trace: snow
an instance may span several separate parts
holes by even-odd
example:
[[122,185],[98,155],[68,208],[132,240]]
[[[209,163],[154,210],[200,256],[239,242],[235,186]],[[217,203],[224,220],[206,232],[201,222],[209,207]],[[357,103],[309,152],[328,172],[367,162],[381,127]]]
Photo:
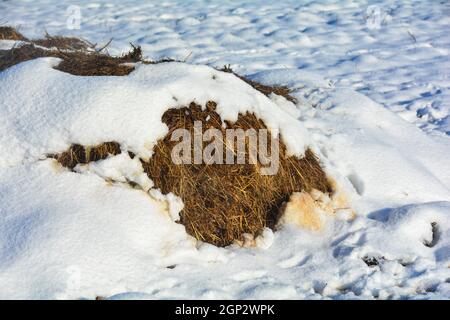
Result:
[[[162,4],[119,1],[79,2],[82,29],[68,30],[66,22],[70,1],[0,1],[2,17],[29,37],[41,36],[45,28],[50,34],[78,35],[101,44],[114,37],[110,52],[125,52],[130,41],[143,47],[145,54],[154,59],[169,56],[190,62],[135,66],[136,70],[126,77],[78,77],[52,69],[58,59],[42,58],[17,65],[0,74],[0,232],[0,298],[59,298],[161,299],[188,298],[213,299],[450,299],[450,148],[449,11],[448,3],[417,1],[402,3],[385,0],[377,3],[381,13],[380,25],[371,26],[370,2],[251,1],[245,4],[236,2],[167,1]],[[358,215],[355,220],[328,219],[323,230],[315,232],[287,224],[274,232],[268,229],[255,239],[256,247],[218,247],[194,241],[177,222],[183,203],[175,194],[162,195],[143,171],[137,158],[131,159],[127,152],[87,165],[78,165],[72,173],[44,155],[63,151],[72,143],[91,145],[113,140],[119,142],[124,151],[131,151],[144,158],[151,157],[153,144],[168,132],[160,117],[168,108],[182,106],[194,101],[203,106],[209,100],[217,101],[220,116],[233,121],[239,112],[253,111],[275,132],[280,131],[291,153],[301,155],[308,145],[318,154],[328,174],[334,178]],[[235,77],[211,68],[230,63],[234,70],[263,83],[289,86],[299,103],[295,104],[275,95],[266,97]],[[20,43],[0,40],[0,48],[7,49]],[[127,182],[138,184],[132,189]]]
[[[167,0],[161,4],[156,2],[138,3],[134,0],[96,1],[93,6],[90,1],[48,0],[39,1],[23,0],[11,2],[0,2],[2,20],[12,25],[17,25],[27,37],[41,37],[46,30],[51,34],[57,34],[81,36],[101,45],[114,38],[109,50],[113,53],[129,50],[129,41],[142,46],[146,55],[152,58],[170,57],[198,64],[207,64],[219,67],[229,63],[240,73],[249,74],[265,70],[291,68],[309,71],[335,81],[337,85],[349,87],[367,95],[372,99],[428,132],[439,134],[449,132],[449,97],[448,78],[450,41],[447,33],[450,26],[448,2],[416,0],[405,2],[386,0],[374,2],[369,0],[355,1],[305,1],[291,0],[281,1],[261,0],[242,3],[198,0],[194,1]],[[76,23],[78,17],[76,9],[80,10],[79,29]]]
[[[13,165],[25,159],[38,157],[43,154],[65,151],[73,142],[85,145],[94,145],[109,141],[116,141],[144,159],[148,159],[157,140],[164,137],[167,132],[167,126],[161,122],[162,115],[170,107],[188,106],[193,101],[203,106],[209,101],[216,101],[217,111],[224,120],[237,121],[238,113],[248,111],[253,112],[262,119],[275,135],[278,131],[285,137],[295,137],[296,141],[287,138],[288,151],[293,154],[303,154],[305,147],[309,142],[307,134],[299,122],[279,110],[271,100],[231,74],[220,72],[206,66],[194,66],[178,63],[137,66],[137,70],[127,77],[78,77],[63,73],[51,68],[60,62],[55,58],[41,58],[15,66],[5,71],[0,79],[0,94],[7,103],[7,107],[1,109],[0,114],[4,121],[0,129],[0,147],[10,152],[0,155],[0,165]],[[20,93],[28,92],[26,98]]]
[[160,209],[161,204],[153,200],[143,192],[112,185],[108,186],[100,177],[90,174],[75,174],[56,168],[52,161],[47,160],[31,164],[1,169],[1,186],[0,197],[2,205],[1,212],[1,266],[0,283],[2,283],[1,298],[69,298],[110,294],[114,292],[128,291],[130,287],[140,288],[140,280],[154,273],[158,269],[157,265],[163,262],[165,253],[159,249],[172,243],[181,251],[193,249],[182,226],[174,223]]
[[8,40],[3,40],[1,41],[0,42],[0,50],[9,50],[15,47],[22,45],[23,43],[22,41]]

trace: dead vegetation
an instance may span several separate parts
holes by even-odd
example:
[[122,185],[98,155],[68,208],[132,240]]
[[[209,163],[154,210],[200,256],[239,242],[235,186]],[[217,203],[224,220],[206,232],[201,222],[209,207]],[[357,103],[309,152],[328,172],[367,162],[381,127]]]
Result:
[[159,63],[159,61],[147,61],[143,59],[141,47],[133,45],[129,52],[120,56],[112,56],[104,51],[105,47],[96,50],[95,46],[87,41],[79,38],[69,37],[51,36],[47,33],[44,39],[33,40],[29,40],[24,37],[14,29],[10,27],[0,27],[0,39],[21,40],[25,43],[9,50],[4,50],[0,51],[0,72],[19,63],[30,60],[43,57],[53,57],[62,59],[60,64],[55,67],[55,69],[75,75],[82,76],[122,76],[127,75],[134,70],[134,65],[129,65],[137,62],[150,63]]
[[[221,118],[215,111],[216,103],[209,102],[205,111],[199,106],[193,103],[188,107],[167,110],[162,119],[169,126],[169,132],[163,140],[159,141],[154,150],[154,154],[148,162],[141,161],[145,171],[155,184],[165,194],[171,192],[183,199],[184,209],[179,216],[188,233],[200,240],[220,246],[225,246],[242,239],[244,233],[256,236],[265,227],[274,228],[281,205],[296,191],[309,191],[314,189],[330,193],[331,188],[325,174],[321,168],[317,159],[311,150],[307,150],[304,158],[290,157],[286,155],[286,147],[281,141],[279,170],[276,175],[260,175],[261,163],[251,164],[246,160],[246,164],[187,164],[175,165],[171,158],[171,151],[177,142],[171,141],[171,133],[178,128],[188,129],[193,135],[194,121],[203,121],[203,132],[210,128],[219,129],[225,134]],[[235,123],[227,123],[227,129],[266,129],[265,124],[254,115],[248,113],[240,116]],[[232,149],[235,155],[238,151],[235,144]],[[231,147],[224,142],[224,149]],[[248,139],[246,145],[248,156]]]
[[46,33],[45,38],[41,39],[33,40],[31,42],[36,45],[48,48],[55,48],[61,50],[83,50],[94,49],[95,45],[85,40],[78,38],[72,37],[52,36]]
[[129,53],[118,57],[111,56],[107,54],[92,51],[73,51],[51,50],[38,47],[31,43],[0,52],[0,72],[19,63],[30,60],[43,57],[54,57],[62,60],[55,68],[55,69],[78,76],[122,76],[127,75],[134,70],[134,66],[125,64],[139,62],[142,57],[140,47],[133,47]]
[[110,155],[116,155],[121,153],[120,145],[116,142],[107,142],[96,146],[87,147],[77,144],[72,145],[68,150],[60,154],[52,155],[47,156],[53,158],[54,158],[63,166],[72,169],[78,164],[86,164],[90,162],[106,159]]
[[[165,138],[159,141],[155,147],[153,156],[147,161],[141,160],[145,172],[158,188],[165,194],[172,192],[183,200],[184,208],[180,215],[182,223],[189,234],[200,240],[220,246],[226,246],[237,240],[242,240],[245,234],[255,236],[265,227],[275,228],[281,206],[295,192],[318,190],[325,193],[331,192],[331,186],[314,153],[308,149],[302,159],[287,156],[285,146],[281,140],[279,148],[279,169],[276,175],[261,175],[261,162],[250,164],[248,160],[243,164],[174,164],[171,157],[171,152],[176,142],[170,140],[173,131],[181,128],[188,129],[193,135],[194,121],[201,121],[203,125],[203,132],[211,128],[216,128],[224,134],[225,129],[223,121],[215,110],[216,106],[215,102],[209,102],[204,111],[200,106],[193,103],[185,107],[166,111],[162,120],[169,128],[169,132]],[[10,27],[1,27],[0,38],[17,39],[24,40],[25,44],[0,52],[0,72],[19,63],[42,57],[55,57],[62,60],[55,68],[61,71],[82,76],[127,75],[135,69],[130,63],[140,62],[148,64],[175,61],[170,59],[155,61],[143,60],[141,48],[133,46],[129,53],[116,57],[112,56],[84,40],[74,38],[56,37],[46,35],[45,39],[30,41]],[[96,146],[88,147],[76,144],[63,153],[49,156],[55,159],[63,166],[73,170],[77,164],[85,164],[122,153],[118,142],[107,142]],[[224,72],[232,73],[265,95],[275,94],[280,95],[291,101],[296,101],[286,86],[267,86],[238,75],[228,66],[220,70]],[[264,123],[253,114],[239,114],[238,120],[234,123],[226,122],[226,129],[267,129]],[[246,154],[250,154],[248,139],[246,139]],[[235,155],[239,152],[235,144],[231,148]],[[222,141],[225,150],[230,147],[226,141]]]
[[[209,102],[205,110],[193,102],[188,107],[166,110],[162,120],[169,126],[169,131],[165,138],[159,141],[155,147],[153,156],[147,161],[140,159],[145,172],[163,194],[173,193],[183,200],[184,208],[180,215],[180,222],[185,226],[188,233],[199,240],[219,246],[225,246],[244,239],[245,234],[250,234],[255,238],[265,227],[274,228],[283,203],[295,192],[318,190],[324,193],[332,192],[331,186],[314,153],[308,149],[302,159],[286,155],[286,148],[281,140],[279,150],[279,169],[276,175],[261,175],[262,163],[250,164],[247,158],[245,164],[174,164],[171,153],[178,141],[170,141],[174,130],[184,128],[194,134],[194,121],[203,121],[203,132],[211,128],[220,129],[225,136],[225,128],[219,115],[215,110],[216,106],[215,102]],[[97,146],[87,147],[72,145],[68,151],[52,156],[63,166],[72,169],[78,164],[84,164],[102,159],[121,152],[119,143],[109,142]],[[248,113],[240,115],[235,123],[226,122],[226,129],[266,129],[265,124],[254,115]],[[239,152],[236,144],[231,145],[226,141],[222,141],[225,150],[230,147],[235,155]],[[246,156],[249,154],[249,142],[247,138],[245,148]]]
[[273,93],[282,96],[288,100],[295,103],[296,99],[290,95],[291,91],[288,87],[284,86],[271,86],[265,85],[247,78],[238,74],[233,71],[230,65],[227,65],[218,70],[224,72],[231,73],[245,82],[251,86],[265,95],[268,96]]
[[7,26],[0,26],[0,40],[7,40],[24,41],[28,41],[28,39],[26,38],[19,32],[14,28]]
[[[52,36],[46,33],[44,39],[29,40],[12,27],[6,26],[0,27],[0,40],[20,40],[26,43],[8,50],[0,51],[0,72],[19,63],[38,58],[45,57],[51,57],[60,58],[62,61],[55,69],[75,75],[82,76],[123,76],[127,75],[133,71],[135,67],[129,64],[139,62],[146,64],[153,64],[178,61],[173,59],[167,58],[155,61],[144,59],[140,46],[135,46],[131,43],[131,49],[128,53],[121,56],[112,56],[103,50],[111,43],[112,39],[104,46],[100,48],[86,40],[73,37]],[[296,99],[290,95],[291,92],[289,88],[284,86],[269,86],[249,79],[234,72],[229,65],[222,67],[219,71],[231,73],[267,96],[273,93],[282,96],[288,100],[295,103]]]
[[94,45],[87,41],[82,39],[73,37],[52,36],[46,32],[44,39],[31,40],[25,37],[16,29],[10,26],[0,26],[0,40],[6,40],[23,41],[35,44],[35,45],[44,47],[49,48],[56,48],[62,50],[86,50],[90,48],[94,48]]

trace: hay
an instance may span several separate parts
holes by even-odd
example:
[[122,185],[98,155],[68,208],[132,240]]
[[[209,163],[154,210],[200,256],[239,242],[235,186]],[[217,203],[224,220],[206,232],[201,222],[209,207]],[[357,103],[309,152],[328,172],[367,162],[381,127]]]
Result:
[[0,40],[3,38],[24,40],[25,44],[13,48],[9,50],[4,50],[0,51],[0,72],[19,63],[42,57],[53,57],[60,58],[62,61],[55,69],[75,75],[82,76],[122,76],[127,75],[133,71],[134,67],[126,64],[139,62],[152,63],[159,63],[157,62],[148,62],[143,59],[141,47],[132,45],[131,51],[121,56],[112,56],[107,53],[100,52],[105,48],[96,51],[94,45],[87,41],[79,38],[69,37],[51,36],[47,33],[44,39],[33,40],[29,40],[25,38],[13,28],[9,27],[0,27]]
[[[7,50],[0,50],[0,72],[17,64],[30,60],[43,57],[56,57],[62,60],[60,64],[55,67],[55,69],[74,75],[83,76],[124,76],[130,74],[135,68],[130,63],[140,62],[144,64],[154,64],[177,61],[172,59],[166,58],[154,61],[144,59],[142,53],[141,47],[131,44],[131,48],[129,52],[119,56],[112,56],[107,53],[102,52],[105,47],[95,50],[95,46],[86,40],[70,37],[51,36],[47,34],[44,39],[33,40],[23,39],[26,43],[20,46]],[[7,26],[0,29],[5,28],[4,37],[12,37],[17,33],[17,37],[22,36],[13,29]],[[0,41],[2,36],[0,32]]]
[[9,50],[4,50],[0,51],[0,72],[12,66],[22,62],[41,57],[45,57],[49,55],[45,50],[36,48],[31,44],[27,44],[19,47],[14,47]]
[[[216,128],[225,134],[222,120],[215,110],[216,106],[215,102],[209,102],[204,110],[193,102],[188,107],[166,110],[162,120],[169,126],[169,134],[156,144],[152,158],[147,161],[140,160],[147,175],[164,194],[172,192],[183,200],[184,208],[180,215],[180,222],[185,226],[188,233],[200,240],[220,246],[226,246],[249,235],[256,236],[266,227],[274,228],[282,204],[287,201],[293,192],[310,191],[315,189],[325,193],[333,191],[314,153],[308,149],[303,158],[287,157],[285,145],[281,142],[279,148],[279,169],[276,175],[261,175],[262,163],[250,164],[248,160],[249,144],[247,138],[246,145],[246,164],[174,164],[171,157],[172,150],[176,143],[170,140],[173,131],[182,128],[188,129],[193,135],[195,121],[200,120],[203,124],[203,132],[210,128]],[[0,31],[0,37],[19,38],[28,42],[24,45],[0,52],[0,72],[19,63],[42,57],[55,57],[63,60],[55,69],[75,75],[84,76],[127,75],[135,69],[126,63],[140,62],[150,64],[174,61],[170,59],[155,61],[143,60],[141,48],[133,46],[129,53],[115,57],[95,49],[89,42],[75,38],[53,37],[47,35],[45,39],[29,41],[14,30],[3,27]],[[72,169],[78,164],[84,164],[121,153],[120,146],[117,142],[107,142],[96,146],[88,147],[76,144],[63,153],[49,156],[55,158],[62,166]],[[281,86],[267,86],[238,75],[229,67],[225,67],[220,71],[232,73],[265,95],[275,94],[280,95],[291,101],[295,101],[287,87]],[[264,123],[253,114],[240,114],[236,123],[225,122],[228,129],[267,129]],[[232,150],[236,155],[238,146],[233,146]],[[129,153],[130,157],[134,158],[135,154]],[[226,150],[226,142],[222,142]],[[270,132],[267,137],[270,142]]]
[[0,51],[0,72],[10,67],[20,63],[26,61],[42,57],[54,57],[62,59],[61,63],[55,67],[55,69],[75,75],[84,76],[122,76],[127,75],[134,70],[133,66],[124,64],[129,63],[139,62],[142,57],[140,47],[133,47],[130,52],[122,56],[114,57],[103,53],[87,51],[71,51],[49,50],[37,47],[34,44],[30,43],[8,50]]
[[24,36],[14,28],[10,26],[0,26],[0,40],[9,40],[24,41],[36,44],[36,45],[48,48],[54,48],[70,50],[86,50],[94,47],[95,46],[85,40],[78,38],[72,37],[52,36],[47,33],[45,34],[45,38],[41,39],[34,40],[30,40]]
[[[155,64],[171,62],[185,62],[169,58],[164,58],[157,60],[152,60],[144,59],[141,47],[130,44],[132,47],[129,52],[121,56],[112,56],[102,51],[111,43],[112,39],[102,48],[97,49],[95,45],[84,39],[72,37],[52,36],[46,33],[44,39],[29,40],[12,27],[6,26],[0,27],[0,40],[20,40],[26,43],[8,50],[0,50],[0,72],[19,63],[38,58],[45,57],[55,57],[63,60],[55,69],[74,75],[83,76],[124,76],[129,74],[134,70],[133,66],[126,64],[139,62],[145,64]],[[285,87],[272,87],[263,85],[236,74],[228,67],[224,67],[221,71],[232,73],[251,85],[268,96],[271,92],[282,95],[291,101],[295,101],[294,97],[289,96],[289,89]]]
[[[194,134],[194,121],[203,121],[203,132],[210,128],[219,129],[225,135],[223,122],[215,110],[216,106],[215,102],[209,102],[205,110],[195,103],[191,103],[189,107],[170,109],[164,113],[162,120],[168,125],[169,131],[165,138],[159,141],[155,147],[153,156],[147,161],[140,159],[145,172],[163,194],[173,193],[183,200],[184,208],[180,215],[180,221],[186,228],[187,233],[202,241],[219,246],[226,246],[236,241],[242,241],[249,234],[255,237],[266,227],[275,228],[282,206],[294,192],[318,190],[324,193],[332,193],[332,188],[315,155],[311,150],[307,149],[303,158],[286,155],[286,148],[281,140],[279,148],[279,168],[276,175],[260,175],[262,163],[250,164],[247,157],[246,164],[174,164],[171,153],[178,141],[171,141],[172,132],[177,129],[184,128]],[[108,142],[95,146],[87,147],[76,144],[71,146],[68,150],[60,154],[47,156],[56,159],[62,166],[72,169],[77,165],[99,160],[121,153],[120,145],[116,142]],[[248,113],[240,115],[235,123],[226,122],[226,129],[267,129],[263,122],[253,114]],[[245,153],[249,155],[249,146],[247,138]],[[236,144],[232,149],[235,155],[238,151]],[[134,158],[135,154],[129,152],[130,157]],[[230,148],[224,141],[224,148]],[[266,137],[270,139],[270,131]]]
[[15,29],[11,27],[7,26],[0,26],[0,40],[10,40],[23,41],[27,41],[28,39],[26,38],[20,33]]
[[218,70],[227,73],[231,73],[265,95],[268,96],[273,93],[282,96],[286,99],[292,102],[296,103],[297,99],[290,95],[291,91],[288,87],[284,86],[271,86],[265,85],[255,81],[249,79],[234,72],[230,66],[231,65],[227,65],[222,68]]
[[34,40],[31,42],[37,45],[48,48],[56,48],[60,50],[83,50],[94,49],[94,45],[85,40],[78,38],[72,37],[52,36],[46,33],[45,38],[41,39]]
[[87,147],[77,144],[72,145],[68,150],[60,154],[52,155],[48,155],[48,157],[54,158],[63,166],[72,169],[79,164],[86,164],[90,162],[105,159],[110,155],[116,155],[121,153],[120,145],[116,142],[107,142],[96,146]]
[[[200,240],[219,246],[225,246],[242,239],[244,234],[258,235],[264,227],[274,228],[277,220],[279,209],[293,192],[308,191],[315,189],[325,192],[331,192],[331,187],[313,152],[308,149],[302,159],[287,156],[285,145],[281,142],[279,171],[276,175],[261,175],[259,170],[262,164],[243,164],[187,164],[175,165],[171,158],[171,151],[177,142],[171,141],[171,136],[174,130],[181,128],[188,129],[193,135],[194,121],[198,120],[203,122],[203,131],[213,127],[219,129],[225,134],[221,118],[215,111],[216,104],[210,101],[203,112],[199,106],[192,102],[189,107],[168,110],[163,116],[163,121],[169,126],[169,134],[157,143],[152,158],[147,162],[141,160],[145,171],[159,189],[165,194],[172,192],[183,199],[184,208],[180,215],[180,222],[185,226],[188,233]],[[235,123],[227,123],[227,129],[266,129],[265,124],[254,115],[248,113],[240,116]]]
[[67,53],[59,52],[58,56],[64,60],[57,66],[55,68],[61,71],[80,76],[123,76],[127,75],[133,71],[134,67],[129,65],[125,65],[125,63],[130,63],[139,62],[141,58],[141,47],[133,47],[128,54],[118,57],[114,57],[106,54],[95,52],[90,53],[82,52],[71,52]]

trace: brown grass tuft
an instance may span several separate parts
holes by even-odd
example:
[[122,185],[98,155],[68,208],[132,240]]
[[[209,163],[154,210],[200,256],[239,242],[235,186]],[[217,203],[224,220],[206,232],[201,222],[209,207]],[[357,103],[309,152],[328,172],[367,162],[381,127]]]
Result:
[[10,40],[23,41],[27,41],[28,39],[26,38],[20,33],[15,29],[11,27],[7,26],[0,26],[0,40]]
[[32,43],[36,44],[36,45],[48,48],[56,48],[60,50],[84,50],[93,49],[94,45],[85,40],[78,38],[73,37],[51,36],[47,32],[44,39],[33,40]]
[[89,147],[85,147],[81,145],[77,144],[72,145],[68,150],[60,154],[51,156],[57,160],[62,166],[72,169],[78,164],[85,164],[94,161],[105,159],[110,155],[116,155],[121,153],[120,145],[116,142],[107,142],[96,146]]
[[[241,240],[244,232],[256,236],[265,226],[273,228],[277,220],[278,210],[293,192],[316,189],[325,192],[331,192],[331,187],[313,152],[308,149],[303,159],[287,156],[285,146],[281,141],[280,150],[280,165],[277,175],[261,175],[259,171],[261,164],[235,164],[231,165],[209,164],[189,164],[175,165],[171,158],[171,151],[177,142],[172,142],[170,138],[173,131],[179,128],[189,129],[193,135],[193,125],[195,120],[202,121],[204,131],[212,127],[219,129],[225,135],[220,116],[215,111],[216,103],[208,102],[206,110],[202,111],[201,107],[192,102],[189,107],[167,110],[162,119],[169,126],[169,132],[165,138],[157,143],[152,157],[148,162],[142,161],[144,169],[147,174],[164,194],[171,192],[181,197],[185,205],[181,215],[181,223],[185,226],[188,233],[200,240],[220,246],[230,245],[234,240]],[[248,113],[240,116],[235,123],[227,123],[228,129],[266,129],[265,124],[254,115]],[[237,149],[235,145],[233,150],[236,155]]]
[[128,65],[123,64],[137,62],[141,60],[141,47],[133,47],[131,51],[123,56],[115,57],[103,53],[92,51],[73,51],[47,50],[36,46],[30,43],[4,51],[0,51],[0,72],[10,67],[22,62],[42,57],[55,57],[63,60],[55,69],[75,75],[84,76],[122,76],[127,75],[133,71],[135,67]]
[[290,95],[291,91],[288,87],[284,86],[271,86],[265,85],[255,81],[249,79],[234,72],[230,66],[231,65],[227,65],[222,68],[218,70],[220,71],[230,73],[235,74],[234,75],[253,87],[255,89],[259,91],[265,95],[268,96],[273,93],[282,96],[288,100],[295,103],[296,99],[292,96]]
[[126,65],[126,63],[146,62],[142,56],[142,50],[140,46],[135,46],[131,44],[132,48],[129,52],[121,56],[112,56],[107,53],[102,52],[109,43],[103,48],[96,50],[94,45],[85,40],[72,37],[51,36],[47,33],[44,39],[33,40],[29,40],[25,38],[13,28],[9,27],[0,27],[0,38],[25,40],[25,44],[11,49],[0,51],[0,72],[10,67],[22,62],[42,57],[55,57],[63,60],[55,69],[75,75],[84,76],[122,76],[127,75],[134,70],[134,66]]
[[95,52],[88,53],[84,52],[71,52],[67,53],[59,52],[59,57],[64,60],[55,68],[61,71],[80,76],[122,76],[127,75],[133,71],[135,67],[123,64],[126,63],[130,63],[139,62],[141,58],[141,47],[133,47],[128,54],[118,57],[114,57],[106,54]]

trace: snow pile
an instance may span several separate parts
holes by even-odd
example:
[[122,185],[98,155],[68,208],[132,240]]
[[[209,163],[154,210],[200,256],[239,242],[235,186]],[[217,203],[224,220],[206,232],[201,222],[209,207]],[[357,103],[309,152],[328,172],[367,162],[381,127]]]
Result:
[[[314,108],[304,103],[295,104],[274,95],[269,99],[232,75],[218,72],[211,68],[174,63],[140,66],[127,77],[77,77],[52,69],[57,60],[44,58],[23,63],[0,74],[0,95],[2,99],[1,145],[4,152],[0,157],[1,249],[0,279],[3,298],[92,298],[130,292],[143,292],[137,297],[172,298],[292,298],[333,297],[337,298],[368,297],[412,297],[422,294],[448,296],[450,230],[449,217],[450,202],[440,202],[403,206],[409,203],[450,200],[448,186],[450,168],[444,159],[450,155],[449,142],[428,136],[360,94],[330,87],[323,89],[321,103]],[[141,156],[150,156],[155,140],[164,136],[166,129],[160,119],[165,109],[195,101],[201,104],[210,100],[218,101],[218,111],[224,118],[233,119],[240,111],[253,110],[272,128],[279,128],[292,150],[301,150],[309,140],[320,155],[327,169],[342,185],[360,216],[353,223],[332,219],[320,233],[285,225],[278,233],[267,230],[256,242],[258,247],[246,249],[233,246],[221,249],[205,244],[197,244],[173,218],[182,207],[174,197],[147,192],[152,185],[137,162],[126,153],[68,171],[58,166],[54,160],[44,158],[44,154],[63,151],[73,142],[90,145],[113,140]],[[135,181],[142,189],[131,189],[120,182]],[[386,209],[387,206],[402,206],[398,209]]]
[[[369,29],[363,19],[368,3],[326,3],[268,2],[229,3],[219,7],[211,3],[168,1],[166,7],[131,0],[82,6],[84,19],[81,34],[99,43],[111,37],[105,30],[112,30],[119,52],[132,41],[143,46],[145,53],[155,58],[169,56],[181,59],[193,52],[189,61],[219,66],[231,62],[239,73],[253,74],[252,79],[268,84],[289,85],[298,101],[296,105],[275,94],[268,98],[230,74],[204,66],[181,64],[140,65],[126,77],[83,77],[68,75],[52,68],[59,60],[44,58],[19,64],[0,74],[0,298],[94,298],[101,295],[115,299],[157,298],[247,299],[352,298],[450,298],[450,158],[448,57],[449,53],[447,5],[438,2],[382,3],[383,19],[379,29]],[[275,132],[280,131],[291,153],[301,155],[308,144],[312,146],[328,172],[341,187],[358,216],[351,222],[331,218],[321,231],[311,231],[287,224],[275,233],[268,229],[255,241],[257,248],[219,247],[195,242],[176,221],[182,204],[176,196],[159,194],[140,166],[127,152],[68,172],[44,155],[64,151],[73,143],[91,145],[117,140],[123,149],[150,158],[154,144],[168,132],[160,118],[165,110],[193,102],[203,105],[210,100],[217,102],[219,115],[233,121],[241,111],[253,111]],[[9,23],[23,25],[26,36],[41,35],[43,28],[54,34],[67,32],[64,1],[56,8],[46,2],[27,3],[28,10],[19,2],[0,2],[1,9]],[[0,41],[0,48],[7,49],[18,43]],[[108,21],[103,34],[98,21]],[[128,181],[136,183],[140,188],[129,188]]]
[[[180,106],[188,106],[192,101],[203,106],[209,101],[216,101],[217,111],[224,120],[236,121],[239,113],[247,111],[255,113],[274,134],[281,133],[291,154],[302,155],[309,141],[304,129],[295,119],[288,117],[266,97],[231,74],[220,72],[205,66],[193,66],[177,63],[138,66],[136,71],[126,77],[76,77],[52,69],[60,60],[53,58],[42,58],[15,66],[2,73],[0,91],[0,95],[7,104],[0,112],[3,122],[0,128],[0,148],[10,151],[0,156],[0,165],[13,165],[25,159],[33,159],[45,153],[54,153],[64,151],[73,143],[84,145],[94,145],[109,141],[115,141],[144,159],[150,157],[155,143],[167,133],[167,126],[161,122],[161,117],[167,109]],[[27,96],[23,97],[23,92],[28,92]]]

